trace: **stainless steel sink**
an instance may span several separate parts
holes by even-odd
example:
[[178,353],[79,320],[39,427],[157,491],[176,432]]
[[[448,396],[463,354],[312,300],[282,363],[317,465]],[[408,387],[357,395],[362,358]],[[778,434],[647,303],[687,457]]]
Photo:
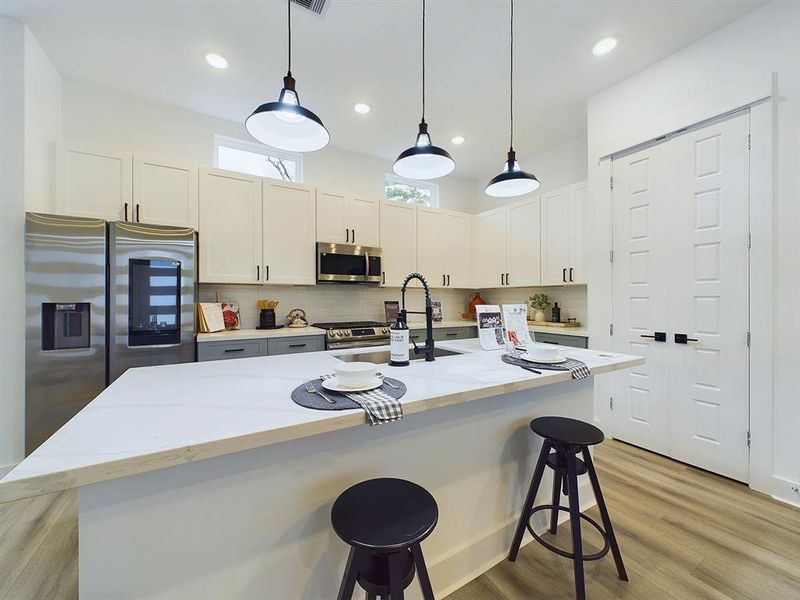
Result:
[[[381,364],[388,363],[390,358],[390,351],[377,351],[375,352],[367,352],[355,354],[345,354],[336,356],[336,358],[345,362],[369,362],[377,364]],[[443,357],[457,355],[462,353],[436,347],[434,349],[434,357],[438,358]],[[413,361],[424,360],[425,356],[424,354],[415,355],[411,350],[409,359]]]

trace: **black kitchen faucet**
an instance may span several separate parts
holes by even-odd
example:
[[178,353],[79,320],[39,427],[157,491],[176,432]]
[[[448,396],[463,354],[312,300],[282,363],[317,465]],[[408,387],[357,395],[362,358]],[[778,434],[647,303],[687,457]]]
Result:
[[[434,361],[434,342],[432,328],[433,316],[433,312],[430,295],[429,287],[425,278],[419,273],[411,273],[405,279],[401,287],[401,306],[400,317],[405,324],[408,325],[407,314],[424,314],[426,319],[426,338],[424,348],[419,348],[412,338],[411,341],[414,347],[414,354],[421,354],[424,352],[426,362]],[[418,279],[422,284],[425,291],[425,311],[407,311],[405,307],[405,294],[408,283],[413,279]]]

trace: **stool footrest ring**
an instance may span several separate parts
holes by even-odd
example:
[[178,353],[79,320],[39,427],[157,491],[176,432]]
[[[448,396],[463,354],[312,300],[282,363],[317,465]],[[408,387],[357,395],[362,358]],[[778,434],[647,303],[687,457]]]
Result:
[[[526,525],[528,530],[537,542],[549,550],[559,555],[570,559],[574,559],[574,553],[566,551],[551,544],[539,536],[535,531],[530,522],[536,512],[544,510],[555,510],[569,512],[569,508],[559,505],[549,504],[535,507],[530,511]],[[603,538],[604,544],[603,548],[599,551],[595,553],[582,555],[583,561],[590,561],[602,559],[609,552],[610,546],[608,536],[605,531],[598,523],[588,516],[580,512],[580,518],[585,520],[595,528]]]

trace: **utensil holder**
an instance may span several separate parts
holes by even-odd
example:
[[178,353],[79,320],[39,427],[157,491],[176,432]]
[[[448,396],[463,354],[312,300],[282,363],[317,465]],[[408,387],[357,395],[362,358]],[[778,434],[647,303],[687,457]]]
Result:
[[274,309],[260,309],[260,328],[274,328],[276,325],[276,320],[275,313]]

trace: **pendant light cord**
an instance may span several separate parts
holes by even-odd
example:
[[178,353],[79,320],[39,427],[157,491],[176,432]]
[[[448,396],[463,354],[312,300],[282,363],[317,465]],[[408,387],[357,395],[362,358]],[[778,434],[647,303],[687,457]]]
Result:
[[287,0],[287,9],[288,31],[288,73],[291,74],[292,48],[291,8],[292,0]]
[[511,9],[510,30],[510,150],[513,151],[513,136],[514,132],[513,117],[514,110],[513,97],[514,88],[513,87],[514,36],[514,29],[513,25],[514,21],[514,0],[510,0]]
[[425,36],[426,12],[426,0],[422,0],[422,5],[422,122],[425,123],[425,109],[426,103],[425,90],[426,86],[425,55],[425,42],[426,34]]

